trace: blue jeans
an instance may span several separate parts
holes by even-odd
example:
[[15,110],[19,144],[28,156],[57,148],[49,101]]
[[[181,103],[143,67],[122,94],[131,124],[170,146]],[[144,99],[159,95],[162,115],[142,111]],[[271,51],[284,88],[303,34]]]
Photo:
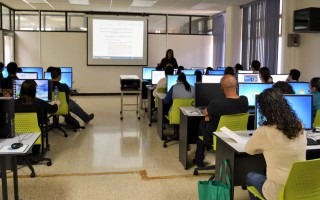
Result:
[[90,121],[90,117],[89,114],[86,113],[75,101],[70,98],[69,101],[69,111],[73,113],[83,120],[86,123]]
[[[266,176],[255,172],[250,172],[247,174],[247,178],[246,182],[247,186],[254,186],[259,192],[263,197],[263,195],[262,188],[264,183],[266,180]],[[255,198],[249,191],[250,200],[255,200],[258,198]]]

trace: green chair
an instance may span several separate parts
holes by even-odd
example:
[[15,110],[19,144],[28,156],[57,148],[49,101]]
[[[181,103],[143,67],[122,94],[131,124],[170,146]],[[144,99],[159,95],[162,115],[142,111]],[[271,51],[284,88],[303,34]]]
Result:
[[[224,126],[233,131],[238,131],[247,130],[248,119],[249,117],[249,113],[238,113],[240,114],[222,115],[220,118],[218,126],[216,130],[218,132],[220,132],[220,128],[224,127]],[[215,165],[210,165],[212,166],[199,167],[195,168],[193,173],[194,175],[198,175],[198,171],[201,170],[213,170],[215,169]],[[216,150],[216,142],[217,140],[215,135],[213,135],[213,150]],[[203,140],[203,136],[200,136],[199,139]],[[211,178],[212,178],[215,176],[213,175]]]
[[[68,103],[66,99],[66,95],[65,92],[59,92],[59,94],[58,99],[59,99],[61,103],[57,112],[49,116],[49,119],[52,115],[53,119],[53,123],[49,125],[48,130],[49,131],[56,128],[60,130],[64,133],[64,137],[68,137],[68,135],[64,129],[61,127],[67,128],[66,125],[59,123],[59,116],[62,115],[67,115],[69,114],[69,110]],[[52,95],[53,96],[54,96],[53,92]]]
[[[320,166],[320,159],[315,159],[313,160],[301,161],[295,162],[292,166],[285,184],[282,189],[279,193],[278,198],[280,200],[316,200],[320,199],[320,170],[319,172]],[[249,192],[250,192],[258,198],[263,200],[264,199],[254,186],[248,186],[247,188]]]
[[313,127],[320,127],[320,109],[318,109],[315,116],[313,123]]
[[168,139],[164,142],[163,147],[166,148],[168,143],[173,140],[175,140],[179,138],[179,130],[178,132],[180,121],[180,111],[179,107],[192,106],[193,102],[194,102],[194,98],[177,98],[173,100],[173,103],[170,110],[169,111],[168,116],[165,117],[169,120],[169,124],[174,125],[174,133],[172,137],[166,138]]
[[[18,134],[29,133],[36,132],[43,133],[39,127],[37,113],[15,113],[15,117],[14,121],[15,127],[15,133]],[[42,154],[40,155],[35,155],[29,154],[25,156],[23,156],[23,160],[27,165],[30,168],[31,172],[30,176],[35,178],[35,172],[31,162],[31,160],[42,161],[48,161],[46,165],[51,166],[52,163],[50,158],[44,158]],[[34,145],[41,145],[43,140],[43,138],[42,134],[41,135],[35,143]]]

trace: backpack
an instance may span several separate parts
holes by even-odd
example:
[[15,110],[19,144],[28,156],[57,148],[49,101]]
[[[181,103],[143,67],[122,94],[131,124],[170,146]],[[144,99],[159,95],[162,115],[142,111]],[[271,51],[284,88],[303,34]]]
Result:
[[73,117],[69,114],[67,115],[65,115],[65,121],[67,125],[68,130],[69,129],[73,129],[74,132],[78,131],[76,130],[79,129],[85,129],[85,127],[84,126],[80,126],[80,124],[78,120]]

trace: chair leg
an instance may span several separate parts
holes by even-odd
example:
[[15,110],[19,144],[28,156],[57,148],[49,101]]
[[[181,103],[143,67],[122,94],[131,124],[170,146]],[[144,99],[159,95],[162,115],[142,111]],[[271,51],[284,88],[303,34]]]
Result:
[[[199,174],[198,171],[205,170],[215,170],[215,165],[209,165],[211,166],[199,167],[195,168],[193,174],[194,175],[198,175]],[[214,173],[211,177],[212,179],[211,180],[215,177]]]
[[165,148],[167,147],[167,143],[168,143],[174,140],[178,140],[179,138],[179,126],[175,125],[174,126],[174,132],[173,136],[170,137],[165,140],[163,146]]
[[62,127],[66,127],[66,126],[59,123],[59,116],[53,116],[53,122],[50,126],[49,124],[48,131],[49,131],[55,128],[59,129],[60,130],[64,133],[64,137],[68,137],[68,135],[64,129],[62,129]]
[[19,163],[22,164],[26,164],[31,171],[30,177],[33,178],[36,176],[35,171],[30,161],[30,157],[28,155],[20,157],[23,159],[23,163]]

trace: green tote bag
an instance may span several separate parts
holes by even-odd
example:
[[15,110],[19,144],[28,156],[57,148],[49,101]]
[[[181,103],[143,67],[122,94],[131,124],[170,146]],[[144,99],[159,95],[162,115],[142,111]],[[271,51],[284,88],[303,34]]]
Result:
[[[230,200],[231,198],[231,188],[230,179],[227,171],[227,167],[228,165],[227,160],[225,160],[221,163],[220,170],[220,179],[216,180],[198,181],[198,190],[199,200]],[[226,183],[223,183],[222,178],[223,173],[225,176]]]

